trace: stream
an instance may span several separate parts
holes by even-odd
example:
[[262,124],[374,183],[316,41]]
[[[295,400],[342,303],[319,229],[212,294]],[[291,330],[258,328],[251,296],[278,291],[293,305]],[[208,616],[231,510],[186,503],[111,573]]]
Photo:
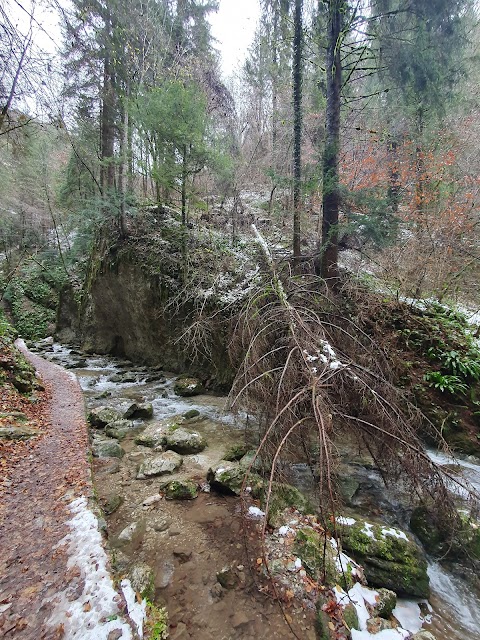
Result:
[[[94,477],[101,503],[117,493],[122,493],[122,506],[107,517],[109,537],[116,552],[117,570],[122,570],[133,557],[146,558],[154,568],[156,593],[168,608],[173,629],[172,639],[223,640],[264,637],[268,627],[268,638],[292,638],[278,609],[268,600],[258,602],[244,589],[246,595],[241,598],[234,592],[216,598],[214,569],[221,569],[224,564],[238,563],[240,577],[243,572],[242,545],[235,541],[240,528],[240,514],[233,509],[231,500],[202,492],[187,513],[185,504],[162,502],[162,514],[147,504],[159,483],[159,478],[135,481],[136,469],[144,456],[134,444],[135,430],[120,443],[126,453],[119,466],[109,464],[99,459],[94,460]],[[242,442],[244,432],[243,419],[223,411],[225,397],[205,394],[185,399],[174,394],[174,376],[159,370],[135,365],[125,360],[102,356],[89,356],[59,344],[49,344],[44,341],[36,347],[46,358],[71,370],[76,374],[84,393],[88,409],[104,405],[115,406],[125,401],[151,403],[154,411],[153,419],[157,421],[195,409],[203,416],[194,426],[208,441],[208,447],[200,454],[186,457],[179,475],[205,482],[206,470],[222,458],[227,449]],[[423,626],[439,640],[480,640],[480,599],[469,584],[437,562],[431,561],[428,570],[431,588],[429,623]],[[480,465],[470,458],[457,460],[465,477],[480,492]],[[132,539],[127,546],[116,545],[126,526],[140,523],[141,540]],[[301,626],[296,630],[304,640],[315,640],[315,632],[307,615],[300,613]],[[440,465],[452,465],[452,459],[432,450],[429,455]],[[405,615],[418,615],[418,605],[405,601]],[[298,486],[302,489],[304,470],[302,465],[297,465]],[[225,617],[230,619],[230,632],[225,631]],[[187,630],[193,626],[197,631],[191,636]],[[189,612],[189,619],[185,620],[185,609]]]

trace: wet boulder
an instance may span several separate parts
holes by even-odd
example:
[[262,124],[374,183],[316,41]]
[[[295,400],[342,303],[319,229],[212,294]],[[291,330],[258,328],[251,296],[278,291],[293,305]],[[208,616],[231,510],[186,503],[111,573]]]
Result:
[[94,457],[103,458],[121,458],[125,454],[124,450],[115,439],[103,438],[94,438],[92,445],[92,453]]
[[165,447],[182,455],[196,454],[202,451],[206,448],[207,444],[203,436],[196,432],[189,431],[181,427],[167,432],[165,438]]
[[101,406],[91,410],[88,415],[88,421],[91,426],[98,428],[105,428],[109,424],[123,419],[124,417],[121,412],[116,409],[112,407],[105,406]]
[[184,418],[180,416],[173,416],[173,417],[159,421],[151,422],[144,430],[144,431],[135,438],[135,443],[139,445],[151,448],[156,448],[164,446],[166,441],[166,436],[169,431],[176,429],[184,423]]
[[398,529],[380,524],[372,523],[356,518],[349,518],[339,517],[336,522],[339,529],[343,547],[364,567],[364,572],[369,585],[376,587],[384,587],[393,591],[399,595],[426,598],[429,594],[429,579],[427,573],[427,562],[420,548],[406,533]]
[[168,451],[145,461],[141,464],[137,475],[137,479],[142,479],[169,474],[170,474],[178,470],[183,463],[183,458],[178,454],[172,451]]
[[198,495],[198,487],[196,483],[190,480],[175,480],[164,484],[161,488],[164,491],[166,499],[171,500],[190,500],[195,499]]
[[262,509],[267,513],[267,518],[269,525],[276,528],[285,524],[285,513],[289,510],[294,509],[305,515],[315,513],[315,509],[306,496],[293,486],[285,483],[271,482],[270,488],[266,483],[259,495]]
[[176,381],[174,385],[174,392],[178,395],[184,397],[190,397],[204,393],[204,387],[202,383],[198,378],[190,377],[179,377]]
[[135,425],[131,421],[127,420],[118,420],[108,424],[106,427],[106,435],[117,440],[123,440],[129,432],[133,429]]
[[207,481],[210,483],[212,490],[222,494],[240,496],[243,487],[251,489],[253,494],[257,495],[260,491],[263,483],[260,477],[253,474],[246,476],[247,470],[236,462],[220,461],[217,465],[209,469],[207,475]]

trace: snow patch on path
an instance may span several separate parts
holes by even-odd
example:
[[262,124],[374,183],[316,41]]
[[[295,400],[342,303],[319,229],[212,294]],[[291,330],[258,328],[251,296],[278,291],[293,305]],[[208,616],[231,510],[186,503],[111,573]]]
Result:
[[[88,501],[84,496],[73,501],[69,506],[73,518],[66,523],[71,530],[60,542],[58,547],[65,546],[69,557],[66,569],[77,567],[80,572],[80,579],[83,584],[83,592],[79,595],[69,593],[68,589],[58,594],[53,600],[55,607],[48,623],[55,628],[63,624],[64,636],[70,640],[107,640],[110,631],[122,631],[121,640],[130,640],[134,637],[132,628],[121,611],[121,598],[115,590],[108,569],[108,559],[102,544],[102,538],[98,528],[98,520],[88,507]],[[143,638],[143,624],[145,617],[146,602],[136,603],[133,590],[128,580],[123,580],[122,589],[126,600],[129,616],[136,628],[139,638]]]

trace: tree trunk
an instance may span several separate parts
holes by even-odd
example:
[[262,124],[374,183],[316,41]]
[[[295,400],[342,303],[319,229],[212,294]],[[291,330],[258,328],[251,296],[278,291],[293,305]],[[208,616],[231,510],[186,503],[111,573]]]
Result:
[[340,202],[339,185],[339,167],[340,117],[342,73],[340,49],[340,38],[342,30],[342,16],[345,5],[345,0],[329,0],[329,22],[326,67],[326,88],[327,94],[325,136],[325,146],[323,158],[323,212],[321,258],[321,274],[324,279],[333,283],[338,277],[338,227]]
[[187,218],[187,148],[185,144],[183,147],[182,178],[181,191],[181,202],[182,224],[185,229],[188,221]]
[[301,144],[302,122],[302,46],[303,42],[302,33],[302,10],[303,0],[295,0],[294,31],[293,54],[293,95],[294,129],[293,172],[294,176],[293,197],[294,214],[293,223],[293,252],[294,268],[298,267],[301,259],[300,239],[301,229],[300,221],[301,207]]
[[389,167],[389,185],[387,195],[388,207],[390,212],[395,215],[398,213],[400,190],[400,176],[398,162],[398,140],[393,136],[388,143]]
[[101,162],[100,184],[103,197],[107,197],[108,193],[114,190],[115,178],[114,153],[115,125],[115,96],[110,59],[107,53],[104,62],[104,73],[103,94],[101,120]]

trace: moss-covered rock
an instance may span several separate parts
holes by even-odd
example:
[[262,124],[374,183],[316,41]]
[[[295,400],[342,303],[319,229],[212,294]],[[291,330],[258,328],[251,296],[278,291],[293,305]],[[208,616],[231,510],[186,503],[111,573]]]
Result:
[[26,426],[8,425],[0,428],[0,440],[19,441],[24,441],[29,439],[38,435],[38,431]]
[[198,495],[198,488],[195,482],[188,480],[182,481],[171,481],[162,486],[166,499],[173,500],[190,500],[195,499]]
[[290,508],[294,508],[304,515],[315,513],[315,509],[307,497],[303,495],[300,491],[291,485],[283,483],[273,482],[270,489],[270,493],[267,510],[268,485],[266,483],[260,494],[261,504],[263,510],[267,512],[267,518],[270,526],[277,528],[285,524],[284,519],[284,511]]
[[343,621],[346,627],[350,630],[354,629],[356,630],[360,630],[360,628],[357,611],[355,607],[351,602],[344,608],[342,618],[343,616]]
[[151,567],[147,564],[143,562],[140,562],[133,565],[129,573],[129,578],[133,589],[144,599],[151,601],[154,599],[155,592],[154,573]]
[[262,479],[254,474],[251,474],[246,477],[246,469],[235,462],[224,461],[220,461],[216,466],[209,469],[207,475],[207,481],[210,483],[212,490],[222,494],[240,496],[245,481],[245,487],[251,487],[253,496],[259,495],[263,483]]
[[117,440],[123,440],[131,431],[134,427],[134,423],[128,420],[119,420],[109,423],[106,427],[106,435]]
[[236,444],[229,448],[225,453],[223,457],[224,460],[232,462],[236,461],[240,461],[246,454],[248,450],[245,444]]
[[153,416],[153,405],[150,403],[143,403],[136,405],[128,417],[135,419],[151,419]]
[[174,385],[174,392],[178,395],[184,397],[190,397],[201,394],[205,391],[204,387],[202,383],[198,378],[190,377],[179,377],[176,381]]
[[373,605],[372,610],[373,617],[379,617],[387,619],[390,617],[397,604],[397,594],[391,590],[383,588],[380,588],[376,590],[378,594],[377,601],[375,605]]
[[443,556],[453,559],[467,558],[480,561],[480,522],[465,511],[458,511],[458,520],[452,528],[452,522],[444,522],[433,517],[425,506],[418,506],[412,513],[410,523],[411,530],[420,540],[429,554],[438,557]]
[[120,458],[124,456],[125,452],[124,450],[115,439],[99,438],[94,438],[92,445],[92,452],[94,457],[103,458]]
[[338,584],[347,591],[355,583],[356,568],[354,563],[349,561],[344,554],[339,559],[339,553],[335,542],[330,539],[325,540],[325,534],[310,527],[305,527],[297,531],[293,548],[293,552],[300,558],[305,569],[312,579],[326,585],[333,586]]
[[108,424],[122,420],[123,416],[121,412],[114,408],[106,406],[102,406],[93,409],[89,412],[88,417],[88,421],[91,426],[98,428],[105,428]]
[[185,420],[182,416],[173,416],[163,420],[152,422],[145,428],[143,432],[136,436],[135,443],[139,445],[151,448],[161,447],[165,445],[167,433],[175,430],[179,428],[184,424]]
[[401,595],[424,598],[429,596],[429,581],[427,573],[427,563],[418,545],[402,531],[379,524],[375,524],[352,518],[344,518],[339,521],[343,524],[341,534],[342,545],[364,568],[364,572],[369,584],[376,587],[385,587]]
[[191,420],[195,418],[199,418],[201,414],[200,413],[198,410],[193,409],[184,413],[183,416],[186,420]]
[[124,502],[124,498],[117,494],[111,494],[107,496],[103,503],[103,510],[106,515],[110,515],[116,511]]

